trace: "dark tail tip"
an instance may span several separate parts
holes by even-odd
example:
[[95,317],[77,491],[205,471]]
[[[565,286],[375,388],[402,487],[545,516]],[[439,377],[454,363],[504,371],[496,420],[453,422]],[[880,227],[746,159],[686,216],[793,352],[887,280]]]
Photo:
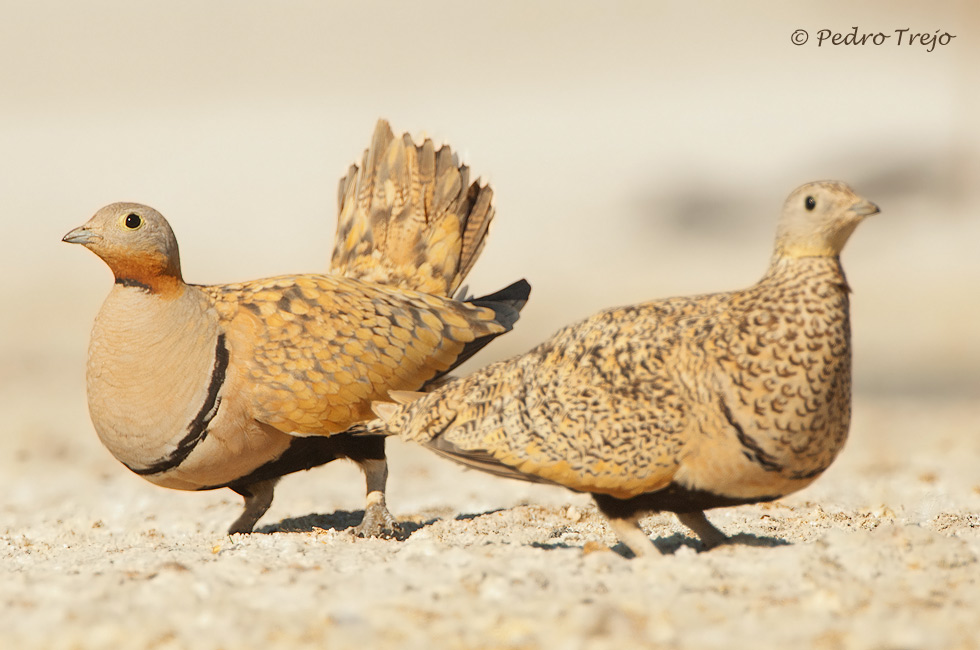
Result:
[[531,286],[524,278],[498,291],[478,298],[474,298],[467,301],[472,304],[493,309],[498,316],[498,322],[510,329],[517,320],[520,312],[527,303],[531,290]]
[[[495,316],[494,320],[505,328],[509,332],[520,317],[520,312],[527,303],[531,289],[530,285],[524,278],[506,287],[492,294],[476,298],[467,299],[465,302],[490,309],[494,312]],[[450,372],[474,355],[500,334],[498,333],[479,338],[466,344],[460,354],[450,368],[436,375],[431,381],[438,379]]]

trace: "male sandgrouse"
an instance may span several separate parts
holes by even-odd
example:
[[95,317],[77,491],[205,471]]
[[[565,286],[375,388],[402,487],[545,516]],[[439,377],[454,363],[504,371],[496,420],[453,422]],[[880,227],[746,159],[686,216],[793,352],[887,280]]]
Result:
[[660,300],[601,312],[565,329],[527,354],[491,365],[463,379],[454,380],[425,395],[393,392],[391,397],[404,405],[374,404],[388,432],[422,443],[439,454],[470,466],[508,477],[552,483],[591,494],[621,540],[638,556],[654,548],[637,523],[642,514],[670,510],[710,548],[728,539],[703,514],[704,509],[772,500],[803,488],[828,468],[844,444],[850,420],[851,365],[848,288],[838,256],[857,223],[879,210],[840,182],[819,182],[801,186],[789,196],[779,221],[773,257],[767,273],[756,285],[741,291]]
[[167,221],[154,209],[134,203],[112,203],[63,239],[84,245],[106,262],[116,281],[95,322],[89,349],[87,387],[90,415],[102,443],[128,468],[155,484],[176,489],[200,490],[229,487],[245,497],[245,510],[228,532],[249,532],[271,504],[274,487],[280,476],[344,457],[356,461],[365,472],[368,496],[360,533],[386,533],[392,522],[384,497],[387,469],[382,436],[354,437],[344,430],[371,417],[370,403],[393,389],[416,389],[446,372],[513,325],[530,289],[523,280],[491,296],[459,302],[447,298],[456,290],[482,249],[493,212],[490,187],[468,181],[468,168],[459,164],[447,145],[436,151],[429,139],[417,147],[408,135],[397,140],[382,120],[360,167],[354,166],[341,182],[337,239],[329,275],[293,275],[228,285],[200,286],[183,282],[176,239]]

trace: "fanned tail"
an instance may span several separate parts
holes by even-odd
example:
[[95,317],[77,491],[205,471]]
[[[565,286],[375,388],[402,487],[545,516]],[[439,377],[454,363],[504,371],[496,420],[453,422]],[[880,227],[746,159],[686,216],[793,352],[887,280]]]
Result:
[[361,166],[352,165],[339,185],[339,216],[330,271],[349,277],[448,297],[456,291],[481,253],[494,212],[492,189],[478,180],[470,183],[468,166],[459,164],[458,158],[447,144],[436,150],[430,138],[417,145],[408,133],[396,139],[387,121],[378,120],[370,146],[363,155]]

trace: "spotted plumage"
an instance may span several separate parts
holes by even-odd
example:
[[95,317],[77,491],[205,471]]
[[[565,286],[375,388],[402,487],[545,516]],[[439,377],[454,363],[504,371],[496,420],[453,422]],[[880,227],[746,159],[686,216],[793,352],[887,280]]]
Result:
[[392,393],[406,405],[375,404],[388,430],[460,462],[504,476],[553,483],[593,494],[622,540],[638,555],[653,548],[635,522],[649,511],[673,511],[711,547],[726,539],[703,515],[703,509],[774,499],[805,487],[830,465],[846,440],[850,416],[851,365],[848,287],[837,255],[857,222],[878,209],[841,183],[824,182],[806,185],[793,192],[784,206],[770,268],[759,283],[742,291],[666,299],[604,311],[565,329],[527,354],[492,365],[425,395]]
[[[83,244],[104,260],[113,272],[116,281],[95,322],[89,349],[87,384],[90,413],[98,435],[107,448],[132,471],[161,486],[189,490],[230,487],[245,497],[247,507],[230,532],[248,532],[271,504],[275,483],[282,475],[341,458],[356,460],[366,472],[368,499],[362,533],[383,533],[392,523],[383,499],[387,474],[382,437],[354,437],[344,430],[371,417],[370,401],[384,398],[390,389],[417,389],[456,365],[514,324],[530,290],[523,281],[491,296],[461,302],[449,299],[479,252],[492,212],[488,203],[477,210],[464,197],[470,195],[489,198],[489,189],[476,183],[466,187],[466,167],[457,167],[448,146],[433,154],[430,140],[417,148],[407,139],[394,139],[386,123],[380,122],[365,160],[374,165],[364,178],[355,166],[341,184],[371,198],[352,208],[342,201],[333,274],[284,276],[235,284],[200,286],[183,282],[177,242],[167,221],[151,207],[122,202],[102,208],[89,222],[65,236],[67,242]],[[429,154],[445,161],[437,174],[415,181]],[[383,236],[386,213],[394,222],[408,215],[397,236]],[[448,186],[436,202],[424,197],[432,183]],[[371,237],[352,234],[365,222],[376,226]],[[411,260],[395,264],[407,241],[411,241]],[[480,241],[467,241],[466,233],[477,223]],[[408,273],[413,263],[421,265],[416,274]]]

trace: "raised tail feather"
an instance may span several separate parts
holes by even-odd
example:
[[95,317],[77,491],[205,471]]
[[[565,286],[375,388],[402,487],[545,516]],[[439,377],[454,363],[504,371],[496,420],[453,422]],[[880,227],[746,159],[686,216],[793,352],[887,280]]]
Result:
[[364,153],[361,166],[352,165],[339,185],[339,215],[331,268],[332,272],[363,280],[446,296],[455,292],[481,253],[494,212],[491,187],[476,181],[469,183],[469,168],[461,163],[447,144],[436,150],[430,138],[417,145],[407,133],[400,138],[395,137],[387,121],[379,119],[370,146]]

